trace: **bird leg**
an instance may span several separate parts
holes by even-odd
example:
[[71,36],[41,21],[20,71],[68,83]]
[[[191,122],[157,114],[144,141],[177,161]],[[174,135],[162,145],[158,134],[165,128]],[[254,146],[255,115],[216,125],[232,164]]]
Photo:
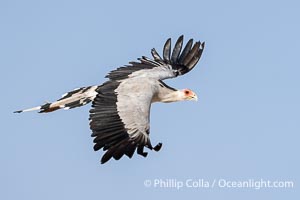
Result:
[[149,140],[146,146],[147,147],[151,150],[159,151],[161,149],[162,145],[162,143],[158,143],[157,145],[153,147],[150,141],[151,140]]
[[146,152],[144,152],[144,146],[138,146],[137,149],[137,154],[142,155],[144,157],[146,157],[148,153]]
[[158,152],[161,148],[162,147],[162,143],[158,143],[156,146],[155,145],[153,149]]

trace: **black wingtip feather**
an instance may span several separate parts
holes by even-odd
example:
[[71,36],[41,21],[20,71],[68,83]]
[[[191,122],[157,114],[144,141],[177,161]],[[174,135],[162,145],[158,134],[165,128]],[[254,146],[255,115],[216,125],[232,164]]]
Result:
[[126,155],[130,158],[132,158],[133,155],[136,149],[136,144],[132,141],[130,145],[128,145],[126,149],[125,154]]
[[201,47],[201,51],[202,49],[201,53],[202,52],[204,48],[205,46],[205,42],[202,42]]
[[106,150],[108,151],[102,156],[100,163],[101,161],[101,164],[103,164],[110,160],[112,157],[113,152],[109,149],[110,150]]
[[194,55],[187,65],[187,68],[191,70],[196,64],[199,60],[201,56],[202,51],[200,50],[198,50]]
[[172,53],[171,60],[172,63],[176,63],[178,59],[178,57],[180,53],[182,47],[183,41],[183,37],[185,36],[181,35],[178,39],[176,43]]
[[152,50],[151,48],[151,53],[155,61],[161,61],[162,59],[158,53],[157,52],[155,48],[153,48]]
[[192,59],[197,51],[199,51],[200,43],[201,42],[196,42],[190,51],[184,59],[183,61],[183,65],[184,65],[186,66]]
[[166,42],[163,49],[163,57],[165,61],[169,63],[170,61],[171,46],[171,38],[169,38]]

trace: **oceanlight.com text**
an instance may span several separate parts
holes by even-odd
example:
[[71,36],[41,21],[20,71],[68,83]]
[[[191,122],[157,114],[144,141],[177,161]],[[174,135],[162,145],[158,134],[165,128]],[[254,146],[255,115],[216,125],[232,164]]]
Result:
[[224,189],[253,189],[257,190],[265,188],[279,189],[292,188],[294,187],[294,181],[288,180],[274,180],[258,179],[236,180],[232,180],[220,178],[211,180],[201,179],[184,179],[186,180],[180,179],[162,179],[159,178],[155,179],[148,179],[144,180],[144,186],[148,188],[156,188],[177,189],[188,188],[211,189],[215,188]]

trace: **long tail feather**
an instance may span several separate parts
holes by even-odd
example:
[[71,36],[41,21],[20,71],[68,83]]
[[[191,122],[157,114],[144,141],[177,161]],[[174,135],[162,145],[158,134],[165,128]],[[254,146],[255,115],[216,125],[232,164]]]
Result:
[[62,108],[65,109],[73,109],[71,108],[79,107],[85,105],[90,102],[95,98],[97,94],[96,90],[99,86],[88,86],[90,87],[85,87],[74,89],[74,90],[64,94],[61,98],[56,101],[52,103],[46,103],[40,106],[35,107],[27,109],[15,111],[14,113],[19,113],[31,111],[39,110],[39,113],[45,113],[54,111]]

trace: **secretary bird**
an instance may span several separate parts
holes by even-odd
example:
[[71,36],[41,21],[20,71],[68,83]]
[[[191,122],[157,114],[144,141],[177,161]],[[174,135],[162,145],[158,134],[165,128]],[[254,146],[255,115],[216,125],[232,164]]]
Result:
[[193,69],[199,60],[203,51],[205,43],[197,42],[193,43],[193,39],[190,39],[182,51],[183,41],[183,35],[178,38],[171,54],[171,38],[167,40],[163,48],[163,56],[161,57],[154,48],[151,51],[153,59],[143,56],[136,61],[130,63],[129,64],[112,71],[106,76],[109,80],[100,85],[91,86],[79,88],[65,94],[59,99],[53,103],[49,103],[33,108],[16,111],[14,113],[19,113],[29,111],[39,110],[39,113],[45,113],[54,111],[60,109],[70,109],[85,105],[92,102],[92,106],[89,117],[94,145],[94,150],[97,151],[101,149],[105,152],[101,160],[102,164],[113,158],[118,161],[124,154],[130,158],[132,157],[135,151],[142,156],[146,157],[148,153],[144,151],[144,146],[151,150],[159,151],[163,143],[159,143],[153,147],[150,141],[149,134],[150,127],[149,122],[150,108],[152,103],[157,102],[161,102],[166,103],[187,100],[197,100],[197,95],[189,89],[177,90],[165,84],[162,80],[175,77],[186,74]]

